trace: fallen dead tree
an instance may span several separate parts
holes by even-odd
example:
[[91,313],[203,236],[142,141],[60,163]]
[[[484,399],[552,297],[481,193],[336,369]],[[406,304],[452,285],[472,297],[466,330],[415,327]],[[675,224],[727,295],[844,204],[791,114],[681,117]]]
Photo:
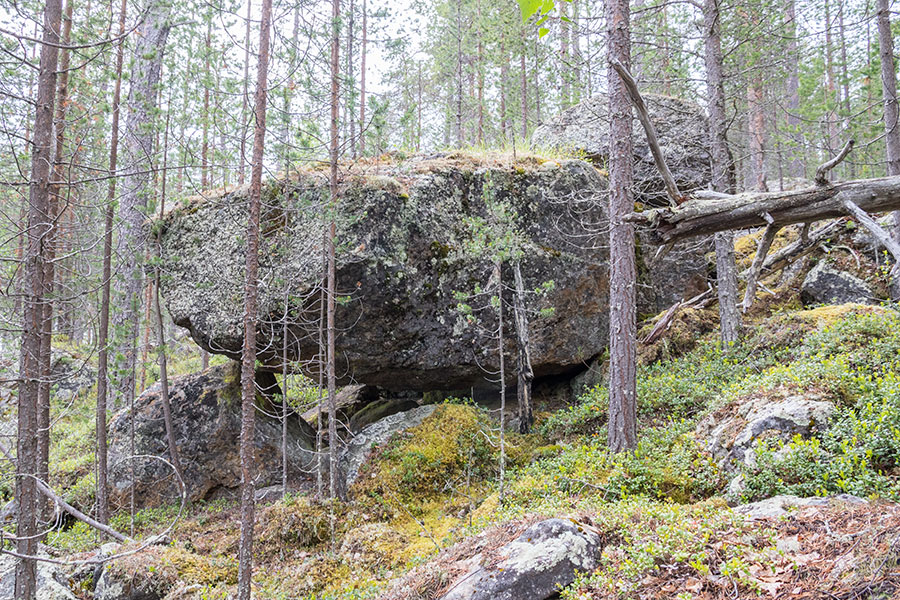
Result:
[[749,192],[733,195],[720,194],[707,191],[694,191],[687,201],[676,207],[667,207],[633,213],[627,217],[630,222],[648,227],[658,243],[667,244],[693,237],[709,235],[719,232],[769,226],[781,227],[796,223],[806,223],[848,216],[848,202],[868,213],[900,210],[900,176],[859,180],[817,186],[789,192]]

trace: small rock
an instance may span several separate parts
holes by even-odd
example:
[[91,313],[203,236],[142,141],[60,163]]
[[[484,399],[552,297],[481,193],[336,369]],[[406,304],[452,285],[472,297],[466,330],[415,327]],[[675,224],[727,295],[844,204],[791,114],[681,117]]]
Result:
[[706,449],[717,458],[724,469],[733,471],[741,464],[752,466],[755,461],[755,454],[752,450],[761,438],[789,440],[796,435],[806,436],[826,428],[829,419],[835,408],[833,403],[814,397],[796,395],[781,399],[773,399],[765,396],[751,398],[737,405],[732,404],[718,410],[701,421],[695,431],[695,436]]
[[560,587],[565,587],[574,581],[576,570],[580,572],[591,572],[597,566],[603,545],[600,535],[590,527],[570,520],[560,519],[548,519],[531,526],[515,540],[498,549],[495,555],[502,558],[499,562],[491,561],[490,566],[482,566],[476,556],[467,561],[469,568],[461,573],[445,595],[439,600],[544,600],[557,597]]
[[804,305],[825,304],[843,304],[853,302],[867,304],[873,304],[878,302],[875,293],[869,284],[857,277],[828,265],[826,261],[821,261],[809,271],[801,286],[801,299]]
[[803,498],[793,495],[780,495],[756,502],[735,507],[733,511],[752,519],[772,519],[785,515],[792,509],[804,507],[822,507],[827,506],[832,502],[846,502],[858,504],[867,502],[863,499],[845,494],[828,498],[824,497],[811,497]]

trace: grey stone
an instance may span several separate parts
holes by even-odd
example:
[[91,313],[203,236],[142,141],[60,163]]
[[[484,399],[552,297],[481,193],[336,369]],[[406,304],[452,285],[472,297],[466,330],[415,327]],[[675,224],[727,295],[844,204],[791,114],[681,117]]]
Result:
[[780,495],[752,503],[738,506],[733,508],[734,512],[744,515],[751,519],[773,519],[787,514],[793,509],[807,507],[824,507],[834,502],[844,502],[856,504],[867,503],[864,499],[845,494],[829,498],[823,497],[811,497],[803,498],[793,495]]
[[386,442],[396,433],[418,426],[436,410],[436,405],[427,405],[404,412],[394,414],[366,427],[356,434],[347,446],[340,458],[339,466],[344,476],[347,488],[357,480],[360,468],[368,456],[372,448]]
[[833,403],[817,398],[796,395],[777,400],[765,397],[754,397],[736,405],[729,405],[704,418],[695,429],[695,438],[718,460],[724,469],[732,471],[742,464],[752,467],[755,463],[755,454],[753,450],[759,439],[780,439],[786,441],[797,435],[808,436],[827,427],[828,421],[835,408]]
[[576,571],[589,573],[598,565],[603,546],[601,536],[589,526],[565,519],[548,519],[531,526],[519,537],[496,551],[496,556],[501,557],[499,562],[491,561],[490,565],[480,565],[483,557],[477,556],[467,562],[470,568],[458,576],[448,592],[439,600],[544,600],[556,597],[560,588],[573,583]]
[[[708,136],[708,122],[701,107],[692,102],[655,94],[646,94],[644,98],[666,162],[682,192],[704,187],[711,181],[711,175]],[[532,145],[537,148],[559,148],[583,152],[591,160],[603,164],[607,158],[609,143],[609,103],[607,95],[601,94],[587,99],[561,113],[535,130],[532,136]],[[654,161],[641,124],[635,115],[632,128],[635,132],[633,150],[634,158],[635,198],[639,201],[656,205],[667,203],[664,185]]]
[[801,286],[801,299],[804,305],[858,303],[871,304],[879,302],[871,286],[856,276],[828,265],[826,261],[820,261],[808,273]]
[[369,404],[354,414],[349,423],[350,430],[356,432],[384,418],[394,414],[411,410],[416,408],[420,405],[415,401],[411,399],[397,398],[381,400]]
[[[68,577],[60,566],[51,563],[39,561],[37,565],[37,600],[77,600],[76,596],[71,591],[68,584]],[[14,597],[15,589],[15,567],[18,559],[4,553],[0,558],[0,600],[18,600]],[[47,554],[42,552],[38,555],[47,558]]]
[[[199,373],[176,378],[170,382],[170,399],[175,437],[189,499],[194,501],[239,488],[240,480],[239,445],[241,408],[240,365],[231,362]],[[258,396],[257,400],[263,410],[257,410],[255,424],[256,471],[261,476],[257,484],[262,487],[279,482],[281,477],[281,421],[277,416],[281,407],[272,405],[268,399]],[[135,419],[136,454],[169,457],[159,384],[144,392],[136,401]],[[135,501],[140,508],[178,500],[177,483],[169,466],[158,460],[144,458],[135,461]],[[126,457],[130,456],[129,413],[127,409],[114,416],[110,424],[110,474],[111,502],[124,504],[129,500],[131,485],[130,466]],[[313,458],[315,432],[302,418],[289,418],[288,464],[290,477],[301,477]],[[259,384],[271,388],[267,373]]]

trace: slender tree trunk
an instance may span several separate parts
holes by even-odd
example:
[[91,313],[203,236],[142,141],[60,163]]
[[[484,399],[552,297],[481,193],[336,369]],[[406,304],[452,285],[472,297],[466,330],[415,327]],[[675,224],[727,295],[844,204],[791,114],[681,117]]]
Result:
[[353,91],[350,84],[353,77],[353,51],[355,12],[355,0],[349,0],[349,6],[347,12],[347,40],[346,67],[346,93],[344,98],[345,106],[345,116],[343,123],[345,138],[347,131],[347,127],[349,127],[349,131],[350,155],[352,159],[356,160],[355,117],[355,109],[352,105]]
[[761,191],[768,191],[765,149],[765,115],[763,106],[764,100],[763,86],[759,74],[754,73],[747,90],[749,135],[750,141],[750,151],[753,158],[752,162],[754,181],[754,189]]
[[462,40],[463,39],[461,10],[462,0],[456,0],[456,15],[457,67],[456,122],[456,139],[457,147],[462,148],[464,141],[464,135],[462,122],[463,118],[463,69]]
[[130,405],[135,393],[136,355],[140,309],[144,279],[141,263],[146,248],[147,224],[146,211],[149,199],[153,193],[150,174],[155,137],[153,128],[164,49],[171,25],[170,18],[171,4],[166,0],[154,0],[146,9],[143,20],[136,31],[136,42],[133,56],[124,144],[129,172],[125,177],[119,208],[121,226],[118,243],[118,254],[121,262],[117,288],[118,304],[116,316],[117,345],[118,349],[114,379],[120,404]]
[[520,54],[521,88],[521,108],[522,130],[522,138],[523,144],[527,145],[528,117],[528,97],[526,53],[524,46]]
[[500,393],[499,440],[500,455],[499,464],[499,488],[498,495],[501,505],[504,501],[506,465],[505,438],[506,388],[504,323],[502,266],[498,259],[494,264],[494,277],[497,282],[498,294],[498,343],[499,365]]
[[[890,0],[876,0],[876,15],[880,52],[883,93],[887,170],[888,175],[900,175],[900,107],[898,107],[896,72],[893,50],[893,41],[890,18]],[[894,211],[892,235],[895,241],[900,242],[900,211]],[[891,283],[891,295],[894,300],[900,298],[900,282],[895,278]]]
[[[710,122],[710,154],[713,180],[712,190],[729,194],[733,188],[733,170],[727,144],[723,66],[718,0],[704,0],[703,10],[705,41],[705,63],[707,79],[708,111]],[[724,232],[716,235],[715,244],[721,339],[724,344],[733,344],[740,338],[741,320],[738,304],[737,272],[734,255],[733,232]]]
[[[108,524],[109,515],[108,493],[107,432],[108,357],[109,353],[108,339],[110,308],[112,239],[116,188],[116,176],[118,148],[119,110],[124,49],[124,42],[117,45],[116,70],[112,107],[112,121],[110,145],[109,170],[112,176],[109,183],[104,228],[103,263],[102,268],[102,295],[98,339],[98,367],[96,421],[95,428],[97,463],[97,520],[103,524]],[[121,0],[119,19],[119,36],[124,35],[127,0]]]
[[[361,52],[360,85],[360,116],[359,127],[360,131],[359,146],[360,155],[364,155],[365,151],[366,106],[366,70],[367,34],[367,7],[366,0],[362,0],[362,29]],[[421,75],[420,77],[420,87],[421,85]]]
[[787,123],[791,145],[791,156],[789,170],[791,176],[797,178],[803,177],[805,173],[800,119],[799,114],[800,105],[799,90],[799,71],[800,57],[796,34],[797,29],[796,24],[795,0],[786,0],[786,18],[788,26],[788,44],[787,48],[788,58],[787,99]]
[[240,446],[241,478],[241,527],[239,549],[238,600],[251,600],[252,561],[255,511],[255,456],[254,439],[256,399],[255,377],[256,361],[256,333],[258,322],[258,296],[259,234],[261,192],[266,126],[267,81],[270,41],[272,0],[263,0],[262,4],[254,120],[254,139],[249,201],[243,325],[244,333],[241,373],[242,407]]
[[484,55],[483,51],[481,1],[477,1],[477,12],[476,16],[478,25],[477,28],[477,75],[478,79],[477,86],[477,107],[478,113],[477,136],[477,142],[479,146],[484,146]]
[[212,32],[211,34],[212,16],[208,17],[204,51],[204,70],[203,89],[202,128],[201,163],[201,187],[204,192],[208,191],[209,183],[208,171],[209,133],[209,114],[210,92],[209,87],[211,78],[210,61]]
[[[40,358],[42,326],[45,299],[43,278],[45,255],[51,227],[50,203],[51,169],[53,162],[53,122],[62,13],[61,0],[47,0],[44,8],[43,25],[33,138],[25,262],[23,332],[20,356],[20,379],[18,388],[16,494],[18,504],[16,533],[19,539],[16,543],[17,553],[30,556],[35,555],[37,547],[37,489],[34,477],[38,475],[39,461],[37,438],[39,382],[50,374],[42,371]],[[14,596],[18,600],[34,600],[36,593],[36,562],[31,559],[21,559],[16,563]]]
[[[633,177],[632,122],[632,107],[626,86],[611,65],[608,70],[610,129],[609,168],[610,209],[610,364],[608,440],[610,448],[616,452],[634,448],[636,444],[636,280],[635,240],[633,226],[623,219],[635,209],[632,195]],[[630,66],[630,9],[628,0],[607,0],[608,56],[619,61],[627,70]]]
[[508,122],[506,94],[507,90],[508,72],[509,58],[504,34],[501,31],[500,50],[501,57],[499,91],[500,91],[500,115],[501,135],[504,142],[508,141],[508,131],[509,127]]
[[330,161],[330,191],[329,216],[330,222],[326,241],[327,263],[327,305],[326,309],[327,367],[329,461],[329,490],[333,508],[334,500],[341,497],[338,460],[341,445],[337,434],[335,352],[336,275],[335,270],[335,247],[336,225],[333,213],[338,193],[338,170],[339,148],[338,140],[339,74],[339,34],[340,0],[332,0],[331,88]]
[[532,384],[534,376],[530,356],[530,347],[529,326],[525,303],[525,290],[520,261],[516,260],[513,264],[515,285],[514,310],[518,356],[517,391],[518,423],[519,433],[528,434],[534,421],[531,398]]
[[[849,82],[850,80],[844,22],[844,1],[842,0],[838,7],[838,26],[839,42],[841,57],[841,81],[842,93],[843,129],[844,135],[847,139],[851,139],[850,129],[851,109]],[[856,179],[856,174],[855,163],[852,161],[845,161],[845,165],[850,179]]]
[[244,69],[242,103],[241,118],[240,165],[238,180],[239,185],[243,185],[245,180],[246,152],[246,142],[248,134],[249,86],[250,40],[250,34],[252,26],[252,10],[253,0],[247,0],[247,6],[245,36]]
[[826,91],[825,106],[826,104],[827,133],[826,156],[832,156],[841,146],[837,127],[838,121],[837,110],[840,105],[840,95],[837,91],[837,87],[835,83],[835,74],[831,33],[832,26],[829,0],[824,0],[825,24]]
[[421,61],[418,64],[418,74],[417,81],[418,79],[417,102],[417,120],[416,149],[418,152],[421,148],[422,120],[421,116],[422,114],[422,92],[423,86],[421,68]]
[[[58,222],[60,214],[61,182],[66,178],[67,166],[64,160],[69,72],[69,52],[65,47],[59,51],[55,112],[55,143],[53,175],[48,194],[48,216],[50,225],[44,245],[43,286],[44,303],[41,325],[41,346],[40,357],[42,377],[39,384],[37,422],[38,448],[38,477],[45,482],[49,482],[50,414],[50,389],[52,385],[52,342],[54,311],[54,290],[56,247],[60,239]],[[61,26],[60,45],[67,46],[70,42],[72,23],[73,1],[67,0]],[[47,517],[47,510],[52,507],[37,496],[41,509],[37,512],[41,518]]]
[[[168,383],[165,328],[159,295],[161,276],[160,262],[162,257],[161,229],[157,229],[156,238],[157,263],[155,269],[155,279],[152,285],[157,329],[158,347],[158,364],[160,371],[161,399],[169,456],[179,481],[185,481],[176,444],[176,436],[172,419]],[[165,215],[167,168],[167,156],[169,124],[170,113],[167,113],[165,128],[163,149],[163,162],[159,216]]]
[[570,67],[569,44],[568,2],[563,1],[559,3],[560,20],[559,24],[560,40],[560,53],[561,107],[564,109],[570,106],[571,102],[570,87]]

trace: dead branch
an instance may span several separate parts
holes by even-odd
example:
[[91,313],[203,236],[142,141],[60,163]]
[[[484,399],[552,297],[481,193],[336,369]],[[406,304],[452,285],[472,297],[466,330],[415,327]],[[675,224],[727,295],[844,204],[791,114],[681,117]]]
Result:
[[875,239],[891,253],[895,260],[895,264],[891,272],[892,276],[896,274],[900,265],[900,244],[893,240],[890,234],[883,228],[870,216],[849,198],[845,198],[842,204],[848,214],[852,216],[865,228],[870,232]]
[[855,141],[851,139],[847,142],[839,153],[835,157],[819,166],[816,171],[815,178],[815,183],[820,186],[828,185],[827,176],[828,172],[838,165],[839,163],[843,161],[853,148]]
[[[867,213],[900,210],[900,176],[857,180],[787,192],[748,192],[736,195],[693,193],[688,201],[676,207],[660,208],[629,215],[626,220],[650,226],[657,243],[666,243],[723,231],[755,228],[769,224],[781,226],[841,217],[848,214],[843,201],[848,200]],[[766,215],[772,220],[768,224]]]
[[684,300],[677,302],[667,310],[657,322],[649,334],[639,341],[642,344],[651,344],[657,341],[667,331],[675,317],[681,309],[697,306],[701,306],[704,302],[712,293],[712,286],[700,294],[688,300]]
[[650,119],[648,110],[634,79],[627,69],[616,58],[611,58],[610,63],[623,81],[638,115],[640,121],[643,126],[652,155],[663,180],[670,199],[670,204],[675,207],[685,199],[679,190],[672,174],[665,162],[655,129]]
[[780,227],[775,225],[768,225],[759,243],[756,255],[749,270],[745,294],[742,305],[743,312],[745,312],[751,307],[754,300],[758,280],[766,257]]
[[[808,222],[803,229],[807,231],[806,235],[801,231],[800,239],[772,254],[767,256],[762,266],[762,271],[776,271],[783,268],[792,262],[806,255],[831,235],[844,223],[844,219],[838,219],[829,222],[811,233],[808,232]],[[748,278],[750,272],[749,268],[740,275],[744,279]]]

